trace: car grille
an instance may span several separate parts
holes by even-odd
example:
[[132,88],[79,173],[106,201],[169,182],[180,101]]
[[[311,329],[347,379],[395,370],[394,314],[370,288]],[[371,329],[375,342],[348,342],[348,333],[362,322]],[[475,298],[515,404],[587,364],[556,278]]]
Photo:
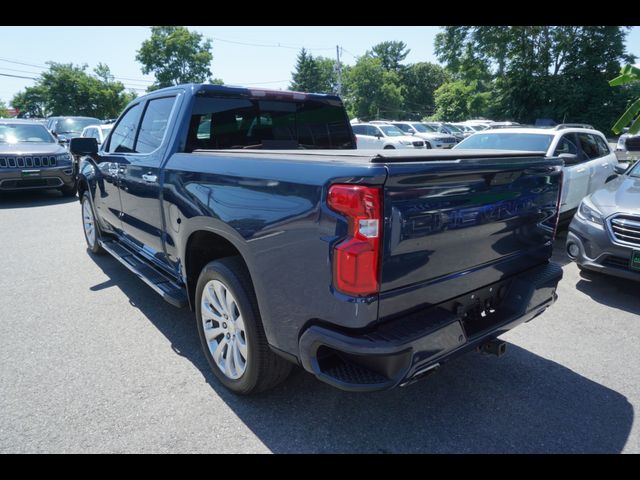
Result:
[[626,140],[626,146],[627,150],[632,151],[640,151],[640,136],[635,136],[631,137],[627,137]]
[[435,140],[436,141],[442,143],[455,143],[458,141],[454,138],[448,137],[440,137]]
[[625,258],[614,256],[607,256],[605,260],[601,263],[605,266],[622,269],[629,270],[630,258]]
[[611,232],[617,241],[622,243],[640,246],[640,217],[624,216],[617,216],[609,220]]
[[52,167],[57,165],[56,156],[52,155],[38,156],[22,156],[12,155],[10,156],[6,155],[4,156],[0,156],[0,168],[22,168],[45,167]]
[[414,141],[413,143],[414,147],[420,148],[424,147],[424,142],[422,141]]

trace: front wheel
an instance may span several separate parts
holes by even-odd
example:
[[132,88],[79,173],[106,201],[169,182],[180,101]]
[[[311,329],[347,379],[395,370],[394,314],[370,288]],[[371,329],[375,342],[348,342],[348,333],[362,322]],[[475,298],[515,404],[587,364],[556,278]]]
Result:
[[383,148],[385,149],[395,149],[395,147],[391,145],[388,145]]
[[60,190],[63,196],[68,197],[76,196],[78,191],[77,184],[78,183],[74,183],[74,185],[61,187]]
[[197,326],[203,350],[209,364],[214,374],[223,385],[235,393],[246,395],[266,390],[285,380],[291,370],[292,364],[272,352],[267,342],[252,284],[245,266],[239,257],[229,257],[211,262],[202,269],[196,288],[196,310]]
[[88,248],[92,253],[97,254],[103,253],[103,250],[98,241],[99,237],[98,225],[96,221],[88,191],[85,191],[82,197],[81,208],[84,235]]

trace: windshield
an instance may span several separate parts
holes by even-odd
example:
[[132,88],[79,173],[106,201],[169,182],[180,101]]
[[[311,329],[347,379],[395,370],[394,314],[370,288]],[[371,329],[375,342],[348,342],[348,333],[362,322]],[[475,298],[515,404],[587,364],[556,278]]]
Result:
[[403,136],[406,134],[397,127],[395,126],[379,126],[379,128],[383,131],[385,135],[390,137]]
[[456,149],[496,149],[507,150],[530,151],[542,151],[546,152],[554,136],[545,134],[513,133],[477,133],[464,140],[454,147]]
[[629,175],[633,177],[640,177],[640,161],[637,161],[630,171]]
[[462,129],[454,125],[450,124],[445,124],[445,128],[446,127],[450,130],[455,132],[462,133],[463,131]]
[[432,126],[427,124],[422,123],[419,125],[421,125],[426,129],[425,132],[437,132],[437,129]]
[[106,137],[113,127],[113,125],[108,125],[106,126],[101,126],[100,128],[102,132],[103,136],[105,136]]
[[411,125],[415,128],[416,132],[417,131],[420,133],[429,133],[434,131],[425,125],[420,123],[415,123]]
[[101,122],[97,119],[93,118],[82,119],[74,118],[65,118],[57,121],[54,127],[53,131],[57,134],[76,133],[80,134],[85,127]]
[[55,143],[55,140],[43,125],[19,124],[0,124],[0,144],[34,143]]

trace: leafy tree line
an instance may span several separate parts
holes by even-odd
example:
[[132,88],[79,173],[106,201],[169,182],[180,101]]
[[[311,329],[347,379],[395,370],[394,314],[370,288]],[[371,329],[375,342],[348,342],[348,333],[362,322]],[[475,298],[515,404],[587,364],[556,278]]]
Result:
[[[350,116],[366,120],[378,118],[460,120],[477,117],[533,123],[537,118],[550,118],[558,122],[586,122],[608,134],[621,111],[630,108],[632,101],[640,97],[640,83],[625,82],[613,89],[607,81],[620,73],[621,63],[633,63],[636,58],[625,51],[624,41],[630,27],[602,26],[450,26],[442,28],[435,41],[436,56],[443,66],[428,62],[404,63],[410,51],[403,41],[385,41],[374,46],[351,65],[342,65],[340,78],[335,60],[301,50],[292,73],[291,90],[322,92],[337,92],[339,86]],[[135,95],[114,79],[106,65],[100,64],[90,73],[85,65],[51,63],[34,85],[17,94],[10,104],[31,116],[76,114],[108,118],[116,116]],[[189,82],[223,83],[212,77],[212,41],[181,26],[158,26],[150,28],[150,37],[143,42],[136,56],[144,74],[154,74],[155,80],[148,90]],[[635,116],[640,108],[639,103],[629,114]]]
[[[442,27],[435,40],[436,56],[444,67],[428,62],[402,64],[410,51],[405,43],[397,41],[382,42],[368,51],[352,66],[343,66],[342,96],[351,116],[366,120],[378,118],[395,118],[406,119],[427,118],[437,120],[459,121],[477,117],[533,123],[540,118],[550,118],[558,122],[589,123],[608,134],[618,117],[640,94],[638,82],[625,84],[620,88],[612,88],[607,81],[619,73],[622,63],[634,63],[635,57],[626,52],[624,43],[629,27],[603,26],[489,26],[473,27]],[[300,52],[290,88],[296,90],[328,92],[335,91],[335,61]],[[318,75],[316,71],[326,71],[327,75]]]
[[49,70],[42,73],[34,86],[28,87],[14,96],[11,102],[12,106],[20,111],[22,115],[33,117],[44,117],[52,115],[76,115],[109,118],[119,115],[123,107],[137,95],[126,91],[122,83],[114,80],[108,66],[100,64],[94,69],[93,74],[87,72],[87,65],[62,64],[48,61]]
[[[376,45],[357,60],[356,65],[342,65],[341,94],[350,115],[364,120],[379,118],[402,118],[419,119],[434,112],[435,108],[434,91],[446,81],[449,77],[445,69],[433,63],[423,62],[407,65],[402,64],[410,51],[405,43],[400,41],[387,41]],[[315,57],[302,48],[298,56],[290,87],[291,90],[326,93],[337,92],[338,78],[336,60],[319,56]]]

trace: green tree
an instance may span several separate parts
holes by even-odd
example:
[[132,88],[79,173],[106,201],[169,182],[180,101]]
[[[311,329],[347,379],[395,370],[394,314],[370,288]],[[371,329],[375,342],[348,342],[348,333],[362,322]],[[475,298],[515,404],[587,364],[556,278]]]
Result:
[[449,75],[445,69],[438,65],[426,62],[422,62],[409,65],[401,72],[400,79],[404,95],[404,110],[408,111],[406,117],[410,119],[419,119],[433,114],[435,110],[435,105],[434,92],[449,79]]
[[9,117],[9,112],[6,105],[4,101],[0,100],[0,118],[5,118]]
[[308,53],[306,49],[302,48],[297,58],[294,72],[292,72],[292,81],[290,86],[290,90],[305,92],[311,92],[316,91],[316,83],[318,80],[319,74],[319,70],[316,62],[312,55]]
[[436,120],[456,122],[470,118],[484,116],[488,107],[490,96],[490,92],[479,92],[477,86],[476,82],[467,83],[462,80],[456,80],[442,84],[434,93],[435,105],[435,113],[431,118]]
[[151,37],[143,42],[136,56],[136,60],[142,64],[142,72],[145,74],[154,73],[156,81],[149,90],[185,83],[205,83],[212,74],[210,67],[213,58],[212,51],[212,42],[208,39],[203,40],[203,35],[196,32],[190,32],[185,26],[152,26],[151,31]]
[[490,110],[496,119],[510,119],[526,123],[533,122],[536,118],[551,117],[558,121],[587,122],[607,132],[621,106],[628,104],[628,91],[613,92],[607,82],[620,68],[620,61],[634,61],[625,51],[624,40],[629,28],[610,26],[503,26],[458,27],[445,27],[436,37],[435,48],[438,59],[444,63],[456,79],[464,80],[468,84],[477,80],[479,93],[491,92]]
[[20,111],[20,116],[44,118],[52,113],[47,108],[47,103],[45,97],[45,90],[40,86],[37,85],[32,87],[27,87],[24,91],[16,93],[11,101],[12,106]]
[[380,59],[366,54],[358,60],[355,66],[351,67],[344,75],[347,89],[346,102],[351,116],[364,120],[379,118],[398,118],[402,116],[404,99],[398,73],[385,69]]
[[298,55],[296,61],[295,70],[292,74],[292,80],[289,89],[294,91],[324,93],[335,93],[337,89],[337,77],[335,69],[335,60],[323,57],[315,57],[309,53],[303,48]]
[[375,58],[379,58],[384,69],[398,73],[404,68],[401,64],[410,52],[405,43],[401,41],[385,41],[373,46],[370,55]]
[[80,115],[101,118],[112,118],[119,115],[125,106],[134,98],[135,94],[126,92],[123,83],[114,80],[107,66],[100,63],[94,71],[96,76],[88,74],[86,65],[77,66],[72,64],[62,64],[49,62],[49,70],[42,73],[36,84],[15,95],[11,103],[23,113],[33,117],[43,117],[51,115]]
[[[629,125],[629,134],[636,134],[640,129],[640,99],[636,93],[633,98],[636,98],[633,102],[616,122],[611,130],[616,134],[620,134],[623,128]],[[628,86],[632,85],[637,87],[640,82],[640,69],[628,64],[620,70],[620,75],[609,82],[610,86]]]

